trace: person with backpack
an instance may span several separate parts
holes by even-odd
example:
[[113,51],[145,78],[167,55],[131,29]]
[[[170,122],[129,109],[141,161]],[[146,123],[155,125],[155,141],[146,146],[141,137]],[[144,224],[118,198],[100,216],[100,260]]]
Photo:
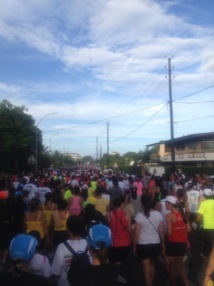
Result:
[[68,277],[69,283],[70,281],[70,286],[107,286],[135,286],[130,276],[127,275],[128,271],[124,265],[115,264],[109,262],[109,250],[111,246],[112,242],[112,237],[110,228],[104,225],[100,224],[99,225],[95,225],[90,228],[87,240],[89,248],[89,251],[92,257],[92,262],[90,265],[86,266],[80,270],[75,277],[75,281],[73,275],[73,274],[69,272]]
[[[57,248],[53,259],[52,266],[52,272],[56,281],[56,286],[68,286],[70,285],[67,278],[68,272],[74,273],[76,272],[71,270],[73,266],[73,270],[76,269],[75,262],[77,260],[75,254],[83,254],[80,259],[84,265],[88,263],[89,265],[89,256],[87,243],[86,239],[83,239],[84,227],[84,220],[81,216],[77,216],[73,215],[68,217],[66,224],[69,235],[69,239],[64,242],[59,244]],[[79,268],[81,265],[79,262]]]

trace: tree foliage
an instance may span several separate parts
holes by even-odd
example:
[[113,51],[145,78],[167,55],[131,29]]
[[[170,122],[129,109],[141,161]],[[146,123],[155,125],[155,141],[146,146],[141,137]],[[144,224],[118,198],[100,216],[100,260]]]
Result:
[[100,160],[100,166],[104,168],[116,169],[114,167],[114,166],[118,166],[116,168],[120,169],[124,167],[125,166],[129,167],[134,166],[138,166],[142,164],[142,163],[146,163],[150,162],[151,156],[152,154],[156,154],[158,150],[157,151],[157,147],[155,147],[151,149],[145,148],[144,150],[140,150],[137,154],[137,152],[132,152],[130,151],[121,156],[119,154],[111,155],[104,154],[102,158]]
[[83,157],[82,157],[81,161],[84,163],[90,163],[90,164],[94,162],[94,160],[92,156],[85,156]]
[[17,172],[21,171],[25,169],[27,165],[27,160],[30,155],[34,154],[35,146],[35,134],[36,130],[37,130],[39,142],[38,147],[39,151],[42,149],[41,138],[41,134],[36,128],[34,120],[32,116],[26,113],[27,109],[23,106],[15,106],[11,104],[8,100],[4,100],[0,102],[0,161],[0,166],[1,170],[13,172]]

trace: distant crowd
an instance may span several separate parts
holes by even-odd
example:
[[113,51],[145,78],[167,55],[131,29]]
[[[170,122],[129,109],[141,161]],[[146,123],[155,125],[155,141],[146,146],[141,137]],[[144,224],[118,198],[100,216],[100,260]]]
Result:
[[[130,253],[138,259],[142,269],[144,283],[148,286],[154,285],[155,271],[155,261],[158,257],[162,259],[165,271],[169,274],[170,285],[176,285],[177,273],[185,286],[190,285],[187,276],[183,262],[191,256],[191,247],[188,237],[188,233],[199,230],[203,232],[201,259],[211,259],[207,269],[211,273],[205,273],[204,285],[211,280],[214,269],[209,265],[214,265],[214,188],[212,179],[208,176],[196,174],[187,178],[180,168],[168,176],[164,174],[160,176],[144,171],[141,176],[119,172],[107,172],[79,167],[71,170],[44,170],[38,174],[30,173],[10,177],[2,173],[0,177],[0,279],[4,277],[5,285],[15,285],[18,281],[25,286],[35,276],[34,284],[67,286],[84,285],[137,285],[137,277],[133,277],[126,265]],[[72,261],[75,261],[75,253],[87,254],[89,261],[89,265],[84,262],[78,262],[79,267],[71,272]]]

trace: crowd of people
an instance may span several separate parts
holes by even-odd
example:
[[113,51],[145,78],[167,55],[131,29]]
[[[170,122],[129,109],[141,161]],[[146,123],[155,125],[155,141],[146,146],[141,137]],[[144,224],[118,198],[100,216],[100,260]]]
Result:
[[[188,233],[201,230],[203,234],[201,257],[210,261],[204,274],[204,285],[212,279],[214,261],[214,200],[213,183],[209,176],[196,175],[186,178],[181,169],[169,176],[159,176],[144,171],[141,177],[132,174],[105,172],[96,170],[79,168],[70,170],[52,171],[45,170],[37,175],[32,173],[12,176],[10,180],[2,173],[0,180],[0,277],[4,277],[5,285],[17,285],[17,281],[26,286],[31,276],[36,277],[33,283],[45,285],[73,286],[78,285],[135,285],[136,276],[134,280],[126,264],[129,255],[134,255],[141,265],[145,286],[153,286],[156,269],[155,261],[159,257],[163,261],[164,269],[168,274],[170,285],[175,286],[178,275],[184,286],[190,285],[184,266],[184,262],[191,254],[191,246]],[[75,257],[75,253],[85,253],[89,257],[90,265],[83,265],[80,271],[76,270],[71,274],[70,267]],[[30,245],[33,250],[29,255]]]

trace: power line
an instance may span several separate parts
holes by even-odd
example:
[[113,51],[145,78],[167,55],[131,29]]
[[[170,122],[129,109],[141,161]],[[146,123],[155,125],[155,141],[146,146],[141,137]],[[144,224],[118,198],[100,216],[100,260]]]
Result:
[[[158,78],[162,75],[157,73],[155,73],[157,74],[153,76],[151,81],[147,81],[146,85],[144,85],[143,91],[141,91],[139,95],[138,95],[134,98],[135,102],[139,99],[146,93],[148,93],[148,92],[151,86],[154,89],[153,87],[156,82],[158,83]],[[159,69],[159,68],[163,63],[163,58],[158,65],[152,70],[153,73]],[[128,108],[127,113],[129,109],[130,111],[130,108]],[[151,89],[150,94],[152,91]],[[150,73],[149,76],[151,73],[150,71]],[[158,88],[160,85],[159,83],[159,85]],[[156,90],[156,87],[155,88]]]
[[180,123],[185,122],[199,120],[204,119],[212,117],[214,117],[214,115],[209,115],[211,116],[207,116],[193,119],[186,120],[180,121],[176,121],[176,123]]
[[118,114],[120,115],[113,116],[109,118],[102,119],[95,121],[90,122],[88,123],[84,123],[82,124],[69,127],[57,129],[46,131],[42,132],[45,133],[56,131],[60,131],[70,129],[76,128],[88,125],[97,123],[106,121],[116,118],[124,116],[130,114],[137,113],[137,112],[152,108],[157,106],[163,104],[163,103],[164,102],[160,103],[150,106],[146,107],[136,110],[123,114]]
[[112,142],[117,141],[123,139],[127,137],[135,132],[143,126],[148,122],[160,112],[168,103],[166,104],[159,110],[154,114],[147,120],[142,124],[134,130],[126,135],[117,139],[111,140],[109,141]]
[[[46,131],[42,132],[45,133],[54,132],[59,131],[71,129],[80,127],[85,126],[92,124],[103,122],[116,118],[117,118],[131,114],[136,113],[140,111],[141,111],[155,107],[162,104],[163,104],[167,102],[164,102],[160,103],[150,106],[136,110],[124,114],[120,114],[112,117],[99,120],[90,122],[88,123],[84,123],[82,124],[69,127],[57,129]],[[175,102],[181,100],[181,99],[189,97],[196,94],[200,93],[213,87],[214,87],[214,84],[210,86],[198,91],[192,93],[172,101]],[[168,105],[168,100],[167,103]]]
[[210,86],[201,90],[197,91],[185,96],[179,98],[175,100],[173,100],[173,102],[177,101],[181,99],[189,97],[196,94],[200,93],[213,87],[214,87],[214,84]]
[[[193,47],[197,45],[197,47],[200,43],[204,43],[203,44],[207,42],[207,41],[211,39],[212,41],[213,39],[213,35],[211,33],[207,33],[208,37],[206,37],[208,38],[204,37],[200,39],[201,40],[195,39],[191,41],[186,44],[174,53],[173,53],[175,57],[178,54],[187,50],[190,50],[190,46],[191,48],[191,52],[194,51],[194,49]],[[190,43],[192,42],[193,44]],[[195,51],[196,50],[198,49],[195,49]]]
[[192,103],[197,104],[209,103],[213,103],[214,101],[202,101],[200,102],[174,102],[177,104],[194,104]]

